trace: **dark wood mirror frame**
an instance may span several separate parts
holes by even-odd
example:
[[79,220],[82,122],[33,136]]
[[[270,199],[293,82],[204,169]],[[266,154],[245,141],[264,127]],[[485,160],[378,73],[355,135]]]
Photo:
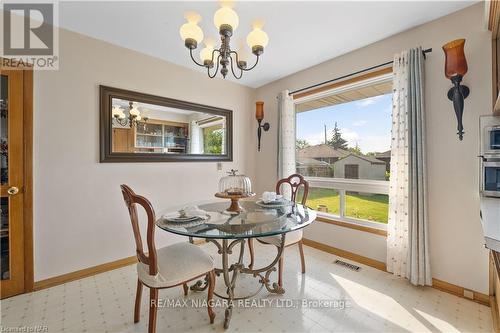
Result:
[[[232,111],[230,110],[183,101],[131,91],[100,85],[100,162],[180,162],[209,161],[232,161],[233,146],[232,133],[233,128],[232,119]],[[188,110],[223,116],[226,118],[226,153],[221,155],[201,154],[176,154],[148,153],[112,152],[112,98],[116,98],[180,109]]]

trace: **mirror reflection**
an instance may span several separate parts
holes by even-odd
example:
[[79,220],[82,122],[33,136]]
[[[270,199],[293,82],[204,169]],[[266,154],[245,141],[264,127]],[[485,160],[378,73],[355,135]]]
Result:
[[112,153],[148,153],[181,154],[226,155],[227,127],[226,129],[227,120],[225,116],[146,103],[117,98],[112,98],[111,112],[112,124]]

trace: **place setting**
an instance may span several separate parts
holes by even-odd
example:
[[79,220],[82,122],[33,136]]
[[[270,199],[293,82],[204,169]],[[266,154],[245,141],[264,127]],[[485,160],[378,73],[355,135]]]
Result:
[[187,206],[175,212],[168,213],[162,216],[162,219],[164,223],[172,225],[177,225],[185,227],[191,227],[199,225],[205,223],[209,221],[211,217],[206,211],[201,209],[197,206],[191,205],[193,206]]
[[261,198],[255,202],[259,207],[266,208],[280,208],[293,205],[293,202],[284,198],[283,195],[277,194],[276,192],[272,192],[264,191]]

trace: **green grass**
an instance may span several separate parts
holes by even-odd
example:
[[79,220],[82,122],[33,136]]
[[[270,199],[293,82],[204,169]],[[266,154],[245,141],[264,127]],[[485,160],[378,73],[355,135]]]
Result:
[[[388,196],[383,194],[365,195],[355,194],[347,192],[346,195],[346,210],[345,215],[352,218],[368,220],[383,223],[387,223],[388,219]],[[328,212],[335,215],[339,215],[339,195],[337,191],[332,189],[316,188],[310,188],[308,196],[307,205],[316,210],[319,204],[328,206]]]

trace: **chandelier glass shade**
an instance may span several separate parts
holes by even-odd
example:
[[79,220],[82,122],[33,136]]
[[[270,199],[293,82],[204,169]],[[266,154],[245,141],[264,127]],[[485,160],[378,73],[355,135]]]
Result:
[[207,68],[207,73],[210,78],[214,78],[219,71],[225,79],[230,69],[235,78],[239,79],[243,76],[243,72],[251,70],[257,66],[259,59],[263,52],[269,41],[268,35],[259,27],[255,27],[248,35],[246,41],[256,58],[255,62],[252,66],[248,67],[247,61],[241,54],[241,50],[238,52],[232,49],[230,45],[230,40],[234,32],[239,27],[239,18],[236,12],[230,7],[224,6],[217,10],[214,15],[214,23],[219,32],[221,43],[217,48],[205,41],[206,47],[201,50],[199,55],[201,62],[197,61],[194,55],[194,51],[203,40],[204,36],[202,29],[198,26],[199,16],[194,19],[189,17],[187,22],[180,27],[180,35],[189,51],[192,60],[196,65]]
[[117,124],[123,126],[131,126],[129,127],[135,126],[140,122],[147,122],[148,117],[142,116],[141,113],[137,107],[133,102],[129,102],[129,108],[128,117],[125,113],[122,107],[118,106],[113,106],[112,111],[113,121]]

